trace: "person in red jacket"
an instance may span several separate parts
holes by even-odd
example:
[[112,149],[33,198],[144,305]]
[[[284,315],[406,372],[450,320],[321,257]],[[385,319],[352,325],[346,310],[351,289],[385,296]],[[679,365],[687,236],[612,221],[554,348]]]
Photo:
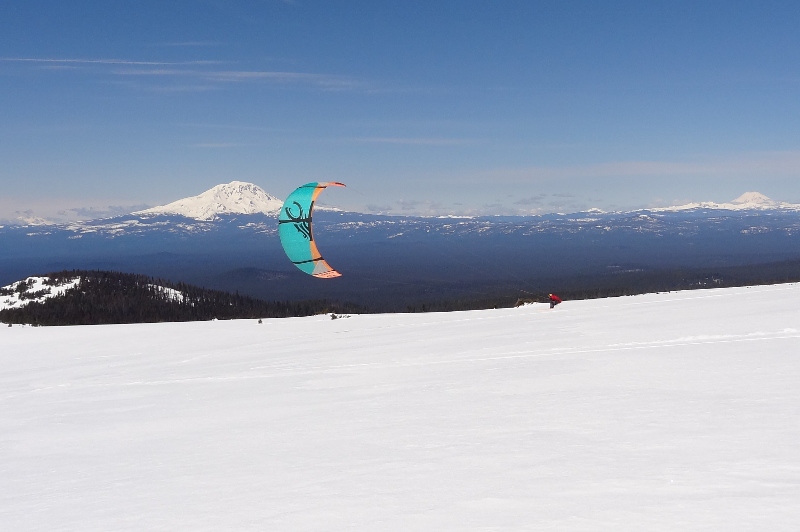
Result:
[[561,303],[563,301],[556,295],[551,293],[550,295],[549,293],[550,307],[551,309],[555,307],[556,305]]

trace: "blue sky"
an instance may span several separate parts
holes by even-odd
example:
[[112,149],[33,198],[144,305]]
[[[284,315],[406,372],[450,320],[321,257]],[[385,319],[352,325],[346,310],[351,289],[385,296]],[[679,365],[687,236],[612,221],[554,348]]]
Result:
[[80,2],[4,0],[0,10],[0,218],[13,218],[19,210],[47,216],[67,209],[125,210],[132,206],[163,204],[232,180],[251,181],[281,198],[303,182],[337,180],[349,184],[327,200],[340,207],[402,214],[493,213],[501,214],[572,211],[588,207],[623,209],[703,200],[726,201],[752,189],[779,200],[800,203],[800,3],[719,1],[393,1],[84,1]]

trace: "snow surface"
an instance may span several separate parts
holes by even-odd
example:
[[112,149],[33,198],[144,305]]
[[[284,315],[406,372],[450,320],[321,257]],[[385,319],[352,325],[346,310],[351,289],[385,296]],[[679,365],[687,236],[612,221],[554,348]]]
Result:
[[230,183],[218,185],[197,196],[182,199],[166,205],[132,213],[136,215],[149,215],[176,214],[199,220],[213,220],[224,214],[251,214],[262,213],[270,215],[277,215],[284,202],[267,193],[255,184],[238,181],[233,181]]
[[[10,295],[0,295],[0,310],[20,308],[34,302],[39,303],[43,302],[47,299],[64,294],[67,290],[72,289],[80,283],[80,278],[78,277],[67,279],[61,284],[57,285],[45,285],[45,281],[51,279],[48,277],[29,277],[24,280],[13,283],[1,288],[14,290],[14,293]],[[48,292],[36,297],[31,297],[23,298],[21,293],[16,291],[21,282],[25,282],[28,286],[24,293],[29,294],[44,290]]]
[[455,530],[607,530],[611,531],[798,530],[800,509],[800,285],[776,285],[567,302],[551,310],[544,305],[455,313],[278,319],[108,326],[0,328],[0,530]]

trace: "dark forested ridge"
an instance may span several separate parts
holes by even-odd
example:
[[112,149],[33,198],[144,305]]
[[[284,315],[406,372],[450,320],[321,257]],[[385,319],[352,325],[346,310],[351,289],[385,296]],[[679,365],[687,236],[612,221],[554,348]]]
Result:
[[270,302],[250,297],[179,283],[175,283],[142,275],[105,271],[73,270],[47,274],[46,285],[56,286],[76,277],[81,279],[79,285],[59,296],[55,296],[40,302],[32,302],[21,308],[0,310],[0,322],[11,324],[54,325],[72,325],[188,321],[219,319],[266,318],[304,316],[334,312],[356,312],[364,310],[354,305],[334,303],[322,300]]
[[534,281],[519,281],[518,288],[498,287],[494,289],[494,296],[490,296],[487,290],[483,290],[472,297],[433,299],[421,304],[406,305],[405,312],[450,311],[508,307],[523,303],[548,303],[548,293],[555,293],[565,300],[575,300],[625,296],[660,292],[800,282],[800,260],[789,260],[769,263],[708,269],[702,268],[675,268],[651,270],[639,268],[622,269],[601,275],[591,275],[538,279]]
[[[64,294],[16,309],[0,310],[0,323],[53,325],[126,323],[305,316],[326,313],[401,312],[455,311],[507,307],[523,302],[547,302],[547,292],[556,293],[565,300],[611,297],[656,292],[794,282],[800,282],[800,259],[760,264],[714,268],[677,268],[651,269],[635,267],[620,267],[604,274],[578,275],[499,282],[439,282],[411,281],[387,285],[365,286],[362,290],[345,292],[351,296],[360,295],[359,304],[339,303],[334,300],[298,300],[272,301],[134,274],[104,271],[70,270],[47,275],[46,287],[59,285],[70,279],[81,277],[80,285]],[[17,285],[16,289],[0,289],[0,296],[19,292],[19,299],[33,299],[40,294],[31,287]]]

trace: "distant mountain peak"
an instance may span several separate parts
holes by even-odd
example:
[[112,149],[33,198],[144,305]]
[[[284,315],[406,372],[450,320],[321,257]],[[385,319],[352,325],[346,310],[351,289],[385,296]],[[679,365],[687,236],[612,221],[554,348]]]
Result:
[[256,214],[260,213],[274,215],[278,213],[283,203],[281,200],[269,194],[255,184],[238,181],[233,181],[226,184],[220,184],[196,196],[182,199],[165,205],[135,212],[134,215],[149,215],[176,214],[199,220],[213,220],[224,214]]
[[800,204],[794,204],[776,201],[758,192],[752,191],[745,193],[728,203],[704,202],[695,202],[677,206],[649,209],[653,211],[684,211],[696,209],[712,209],[737,211],[756,210],[771,210],[775,209],[792,210],[800,210]]
[[769,206],[779,206],[781,204],[758,192],[752,191],[750,192],[746,192],[731,202],[731,203],[740,205],[747,204]]

